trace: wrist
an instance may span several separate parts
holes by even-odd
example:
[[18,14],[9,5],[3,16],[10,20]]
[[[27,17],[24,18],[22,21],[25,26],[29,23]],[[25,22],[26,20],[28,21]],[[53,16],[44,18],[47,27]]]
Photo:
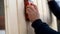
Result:
[[36,18],[31,21],[32,22],[33,22],[41,18]]

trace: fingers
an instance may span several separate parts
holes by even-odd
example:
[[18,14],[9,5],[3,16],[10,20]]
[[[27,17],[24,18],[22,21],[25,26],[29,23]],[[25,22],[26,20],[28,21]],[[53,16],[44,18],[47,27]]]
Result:
[[39,16],[37,8],[35,5],[28,5],[26,8],[26,12],[28,15],[28,17],[30,21],[35,21],[33,20],[39,19]]
[[38,9],[36,5],[32,4],[30,4],[36,8],[34,9]]
[[38,12],[37,7],[35,10],[35,4],[34,6],[30,5],[29,4],[26,8],[26,13],[32,15],[30,14],[35,14],[36,16],[36,12],[38,15]]
[[30,6],[32,6],[36,9],[38,9],[37,6],[31,3],[32,4],[27,5],[27,7]]
[[28,9],[27,7],[26,12],[28,15],[33,15],[37,13],[29,8]]
[[28,8],[34,12],[37,12],[38,11],[37,7],[36,7],[32,5],[29,5],[25,8],[28,9]]
[[37,13],[33,11],[29,8],[27,8],[27,11],[26,11],[28,15],[29,20],[30,20],[36,17],[37,15]]

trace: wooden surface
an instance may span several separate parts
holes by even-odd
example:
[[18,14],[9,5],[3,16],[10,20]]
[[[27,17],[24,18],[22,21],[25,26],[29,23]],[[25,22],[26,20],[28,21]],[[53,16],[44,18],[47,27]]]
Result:
[[18,9],[18,24],[19,26],[18,25],[19,29],[19,34],[27,34],[27,26],[25,18],[24,9],[24,0],[17,0],[18,5],[17,3]]
[[0,29],[5,29],[5,17],[4,16],[0,16]]
[[[24,7],[24,0],[4,0],[5,12],[5,20],[6,30],[6,34],[35,34],[33,28],[31,27],[31,23],[30,23],[25,20]],[[47,6],[47,1],[43,0],[37,0],[39,1],[34,0],[34,5],[35,3],[38,7],[39,12],[41,20],[48,23],[50,22],[50,15],[48,11],[49,11],[48,6],[47,8],[48,4]],[[46,14],[46,12],[47,12],[47,13]],[[55,24],[55,26],[56,26],[56,25]]]
[[5,22],[6,30],[6,34],[19,34],[18,21],[17,8],[17,0],[4,0],[4,4],[5,12]]

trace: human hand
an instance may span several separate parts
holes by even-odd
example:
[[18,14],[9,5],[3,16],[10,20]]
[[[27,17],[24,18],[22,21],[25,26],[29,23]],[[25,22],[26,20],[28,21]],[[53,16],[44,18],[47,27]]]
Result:
[[33,5],[27,5],[26,10],[26,12],[28,15],[29,20],[32,22],[38,19],[39,19],[39,15],[37,6]]

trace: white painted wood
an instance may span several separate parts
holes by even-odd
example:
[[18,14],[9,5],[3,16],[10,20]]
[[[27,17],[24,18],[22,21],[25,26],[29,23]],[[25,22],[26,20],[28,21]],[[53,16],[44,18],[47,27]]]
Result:
[[17,3],[18,9],[18,20],[19,24],[18,22],[19,27],[19,31],[20,33],[18,34],[27,34],[27,25],[25,19],[24,8],[24,0],[17,0],[18,5]]
[[43,21],[47,23],[50,23],[50,18],[51,20],[50,15],[50,14],[48,6],[47,0],[41,0],[42,2],[42,4],[43,8],[42,6],[43,14]]
[[4,0],[5,12],[5,20],[6,30],[6,34],[19,34],[18,27],[18,22],[17,11],[17,7],[16,0]]
[[[24,0],[4,0],[5,10],[5,18],[6,30],[6,34],[34,34],[34,31],[32,27],[31,28],[31,23],[29,23],[25,20],[24,11]],[[47,2],[46,0],[34,0],[34,2],[33,0],[34,4],[36,4],[38,8],[41,20],[45,22],[50,23],[51,21],[50,15],[48,7]],[[56,24],[55,26],[57,26]],[[55,20],[56,22],[56,19]],[[56,28],[57,30],[57,27]]]
[[51,28],[57,31],[58,31],[58,25],[57,27],[58,23],[57,25],[57,20],[55,16],[54,15],[53,13],[52,15],[52,23],[50,24]]

